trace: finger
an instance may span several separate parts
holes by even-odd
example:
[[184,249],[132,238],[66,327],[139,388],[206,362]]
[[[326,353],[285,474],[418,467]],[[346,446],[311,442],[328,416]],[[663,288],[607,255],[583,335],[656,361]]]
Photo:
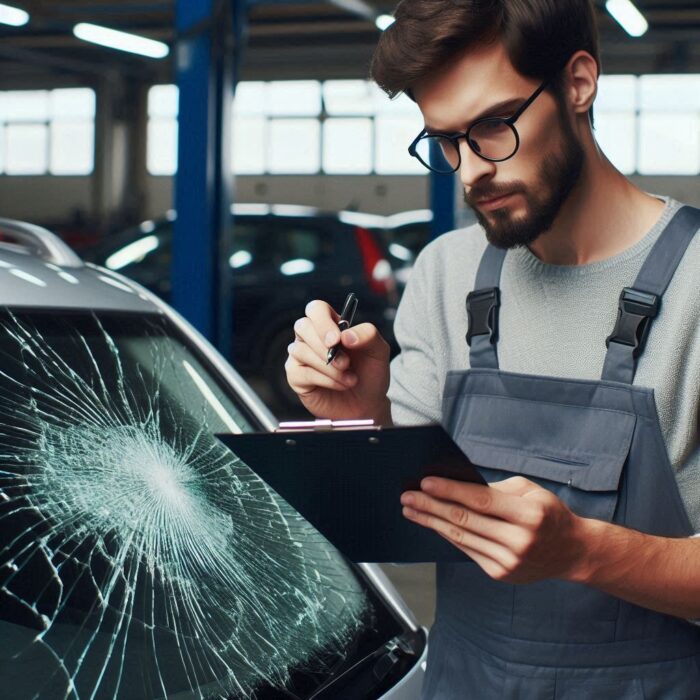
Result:
[[425,513],[435,516],[460,528],[494,541],[505,544],[510,547],[517,546],[524,539],[522,528],[507,521],[472,511],[458,503],[436,499],[421,492],[405,492],[401,498],[401,503],[416,511]]
[[342,332],[341,337],[342,345],[352,351],[362,350],[363,355],[383,361],[388,361],[390,356],[390,346],[380,334],[377,328],[373,324],[367,323],[363,323]]
[[334,366],[326,364],[325,358],[320,358],[305,342],[295,341],[288,346],[288,354],[301,365],[312,368],[336,381],[348,386],[354,386],[357,378],[353,373],[344,371]]
[[441,537],[455,546],[468,556],[488,575],[493,578],[501,579],[505,578],[506,571],[503,566],[494,560],[467,547],[461,545],[457,545],[448,538],[437,532]]
[[328,349],[340,341],[340,329],[338,328],[339,314],[326,302],[319,300],[313,300],[307,304],[305,311],[306,315],[312,322],[316,332],[327,352]]
[[528,507],[530,503],[518,495],[507,493],[489,486],[469,483],[436,477],[428,477],[421,482],[421,490],[439,499],[456,502],[474,511],[490,515],[517,524],[530,524],[533,520],[533,516]]
[[[328,349],[320,337],[312,321],[307,316],[297,320],[294,325],[295,339],[307,345],[325,365],[327,363]],[[347,355],[341,350],[338,350],[332,362],[335,367],[341,370],[345,370],[350,366],[350,361]]]
[[456,546],[467,548],[500,564],[507,567],[514,567],[517,563],[516,555],[503,545],[460,528],[451,523],[431,514],[419,512],[407,507],[403,507],[403,516],[416,523],[433,530],[447,539]]
[[305,395],[310,393],[319,388],[330,389],[336,391],[347,391],[349,387],[325,374],[307,366],[300,365],[295,359],[290,356],[285,364],[285,368],[289,385],[298,395]]
[[327,354],[328,350],[320,336],[316,327],[311,319],[306,316],[297,320],[294,324],[295,339],[301,341],[311,348],[314,353],[320,358],[325,358]]

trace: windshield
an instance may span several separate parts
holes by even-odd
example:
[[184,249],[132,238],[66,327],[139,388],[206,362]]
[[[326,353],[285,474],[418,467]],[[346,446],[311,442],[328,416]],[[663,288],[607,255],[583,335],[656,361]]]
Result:
[[204,360],[195,355],[159,315],[1,313],[0,318],[0,683],[17,697],[95,698],[308,697],[355,649],[380,644],[397,631],[384,620],[358,577],[332,547],[215,438],[214,433],[257,430],[231,396],[213,378]]

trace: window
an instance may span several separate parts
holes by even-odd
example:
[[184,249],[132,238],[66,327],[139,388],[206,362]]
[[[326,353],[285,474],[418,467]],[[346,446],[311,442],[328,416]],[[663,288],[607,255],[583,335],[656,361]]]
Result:
[[9,175],[89,175],[94,169],[94,136],[95,92],[87,88],[69,88],[67,89],[0,92],[0,172]]
[[638,173],[644,175],[696,175],[700,173],[700,75],[647,75],[639,77],[630,75],[601,76],[598,97],[595,104],[596,116],[596,138],[603,151],[615,166],[626,174]]
[[630,75],[616,75],[614,76],[602,76],[599,81],[598,94],[594,107],[595,111],[595,137],[600,147],[615,167],[625,174],[632,174],[636,169],[637,139],[636,121],[637,117],[637,77]]
[[148,117],[149,115],[147,138],[147,170],[154,175],[174,175],[177,169],[177,159],[178,147],[177,138],[178,88],[173,85],[157,85],[150,89],[148,97]]
[[700,119],[698,114],[688,112],[666,113],[650,112],[640,115],[640,148],[638,164],[638,173],[646,175],[697,175],[700,171]]
[[426,169],[414,158],[409,155],[408,146],[419,132],[421,127],[416,128],[416,121],[406,116],[386,114],[378,116],[375,122],[376,153],[375,158],[375,169],[378,174],[422,174],[427,173]]
[[[239,83],[234,101],[233,118],[232,161],[234,172],[245,175],[278,174],[354,174],[389,173],[425,175],[424,169],[407,154],[407,146],[421,127],[422,121],[417,106],[405,95],[391,101],[372,82],[361,80],[332,80],[321,83],[317,81],[251,81]],[[153,175],[173,175],[177,167],[177,86],[160,85],[152,88],[149,95],[148,170]]]
[[375,111],[375,99],[376,93],[371,83],[363,80],[332,80],[324,82],[323,89],[323,94],[326,112],[331,116],[372,116]]
[[[232,162],[235,173],[246,175],[279,174],[387,174],[426,175],[425,169],[407,153],[407,147],[421,128],[422,120],[417,106],[404,94],[391,101],[377,86],[366,80],[331,80],[327,81],[249,81],[238,84],[233,113]],[[595,135],[600,147],[613,164],[624,174],[664,175],[700,173],[700,75],[601,75],[595,107],[596,118]],[[177,86],[160,85],[152,88],[149,97],[148,171],[157,175],[173,175],[177,167]],[[9,156],[0,144],[0,168]],[[39,135],[29,137],[39,150]]]
[[373,124],[371,118],[344,118],[340,117],[327,119],[323,125],[323,169],[325,173],[340,174],[368,174],[372,172]]
[[265,110],[268,115],[275,116],[318,116],[321,111],[321,85],[316,81],[274,81],[266,85],[267,98],[265,102]]
[[271,120],[269,124],[267,166],[270,173],[283,173],[314,174],[318,172],[320,167],[320,142],[319,137],[320,125],[317,119],[280,119]]
[[657,175],[695,175],[700,173],[700,75],[649,75],[639,78],[640,120],[640,147],[638,169],[641,174]]

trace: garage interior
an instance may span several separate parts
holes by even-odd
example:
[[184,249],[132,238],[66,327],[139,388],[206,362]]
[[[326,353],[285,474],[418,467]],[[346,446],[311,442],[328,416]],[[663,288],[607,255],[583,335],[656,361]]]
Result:
[[[324,2],[213,0],[13,0],[11,5],[28,13],[29,21],[19,26],[0,25],[0,216],[40,224],[59,233],[79,251],[126,230],[178,211],[174,234],[171,303],[226,354],[230,343],[229,292],[221,286],[217,256],[223,237],[232,235],[228,214],[231,204],[301,206],[328,212],[348,211],[385,217],[407,211],[433,210],[430,238],[469,221],[456,180],[434,177],[397,157],[421,126],[419,110],[405,98],[392,105],[367,84],[369,63],[380,32],[375,20],[392,12],[396,3],[383,0],[331,0]],[[650,27],[641,37],[630,36],[597,1],[604,76],[596,119],[600,141],[618,167],[645,191],[669,195],[688,204],[700,205],[700,8],[695,0],[635,0]],[[389,566],[384,567],[422,623],[429,627],[433,613],[433,565]],[[162,42],[168,54],[158,59],[98,46],[76,36],[78,24],[98,25]],[[367,155],[350,164],[347,151],[326,152],[322,134],[353,127],[365,140]],[[297,129],[299,143],[309,143],[310,161],[292,164],[297,154],[292,150],[286,160],[256,151],[249,143],[284,143],[285,129]],[[387,146],[379,137],[397,123],[403,140]],[[264,399],[273,403],[263,376],[252,384]],[[270,405],[281,418],[301,418],[306,414]],[[242,167],[236,168],[238,152],[244,153]],[[355,99],[367,103],[358,110]]]

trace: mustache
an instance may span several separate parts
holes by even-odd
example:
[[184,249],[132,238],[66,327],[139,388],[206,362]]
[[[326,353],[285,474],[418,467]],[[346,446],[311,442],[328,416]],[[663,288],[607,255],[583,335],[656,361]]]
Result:
[[515,181],[514,182],[505,184],[492,184],[482,187],[476,186],[471,189],[469,193],[464,192],[464,202],[471,207],[476,207],[479,201],[496,199],[496,198],[526,190],[523,182]]

